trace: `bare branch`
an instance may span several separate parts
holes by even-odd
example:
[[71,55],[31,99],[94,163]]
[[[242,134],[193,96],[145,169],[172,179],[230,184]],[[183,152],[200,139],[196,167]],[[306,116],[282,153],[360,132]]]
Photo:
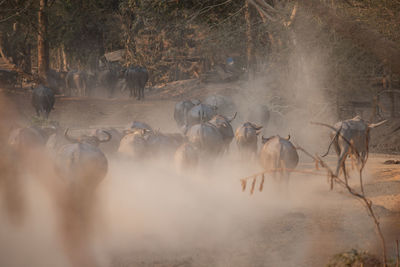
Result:
[[31,5],[33,0],[32,0],[26,4],[26,6],[17,11],[12,15],[11,15],[8,17],[1,19],[0,22],[1,23],[5,22],[11,19],[20,15],[26,11]]
[[255,7],[259,13],[262,13],[263,15],[264,16],[270,20],[275,22],[276,21],[278,20],[274,18],[264,11],[260,5],[254,1],[252,0],[246,0]]
[[291,13],[291,15],[289,19],[289,21],[285,22],[284,21],[284,25],[287,27],[291,27],[290,26],[293,22],[297,12],[298,6],[298,2],[296,2]]

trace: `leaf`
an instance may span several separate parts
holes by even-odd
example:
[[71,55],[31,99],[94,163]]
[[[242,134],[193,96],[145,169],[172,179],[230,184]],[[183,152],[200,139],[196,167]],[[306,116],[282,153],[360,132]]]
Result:
[[261,183],[260,184],[259,191],[262,192],[264,183],[264,178],[265,180],[264,172],[262,175]]
[[251,189],[250,194],[252,195],[254,192],[256,182],[256,178],[258,177],[254,176]]
[[242,192],[244,192],[246,188],[247,181],[244,179],[242,179],[241,182],[242,188]]

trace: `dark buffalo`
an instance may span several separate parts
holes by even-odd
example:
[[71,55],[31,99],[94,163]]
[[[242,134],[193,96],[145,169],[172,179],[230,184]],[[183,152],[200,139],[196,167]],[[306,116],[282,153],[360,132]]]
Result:
[[8,88],[12,89],[16,87],[18,78],[18,74],[16,71],[6,70],[0,70],[0,87]]
[[108,97],[112,97],[118,81],[118,74],[116,70],[109,68],[111,69],[106,69],[99,72],[97,76],[97,81],[99,86],[105,89],[108,93]]
[[180,134],[165,134],[158,131],[154,131],[143,128],[133,128],[130,130],[125,130],[125,136],[121,140],[118,150],[120,154],[126,156],[136,158],[144,158],[149,156],[172,155],[176,150],[184,141],[185,137]]
[[64,134],[61,129],[51,135],[50,135],[46,143],[46,148],[49,152],[53,154],[57,153],[61,147],[70,143],[65,137]]
[[136,99],[141,100],[139,99],[144,99],[144,88],[149,78],[149,75],[147,69],[143,67],[130,67],[125,70],[125,78],[128,89],[129,87],[130,93],[130,97],[134,96]]
[[[88,240],[87,232],[94,227],[93,213],[96,199],[96,192],[99,185],[107,175],[108,169],[108,161],[104,153],[97,147],[100,143],[109,141],[112,137],[109,134],[107,139],[101,140],[95,136],[85,136],[78,138],[73,138],[68,135],[68,129],[65,133],[65,137],[70,143],[60,148],[56,155],[56,164],[59,177],[64,181],[64,188],[57,197],[58,205],[60,205],[60,217],[62,224],[61,232],[71,254],[76,255],[81,254],[84,241]],[[75,266],[95,266],[95,264],[89,263],[85,260],[85,264],[72,264]]]
[[[90,189],[87,186],[94,187],[106,176],[108,166],[108,162],[103,152],[98,148],[99,144],[111,140],[111,136],[109,133],[106,139],[102,140],[95,136],[89,136],[85,135],[79,138],[74,138],[68,135],[68,128],[65,132],[65,139],[71,143],[61,147],[57,154],[57,165],[63,177],[68,181],[70,185],[75,187],[75,189],[80,190]],[[78,187],[82,186],[82,188]]]
[[203,103],[208,105],[214,107],[214,109],[218,111],[219,114],[226,115],[230,113],[233,113],[236,109],[236,107],[231,98],[229,97],[224,96],[220,95],[210,95],[201,103]]
[[125,136],[121,139],[120,144],[118,150],[119,154],[125,157],[127,157],[137,159],[142,159],[148,154],[147,139],[148,137],[146,129],[134,129],[129,132],[125,131]]
[[165,155],[166,156],[173,155],[173,154],[180,145],[185,141],[185,137],[183,135],[179,134],[168,134],[162,133],[158,131],[154,131],[149,133],[147,138],[146,141],[148,148],[148,152],[155,156]]
[[208,122],[214,125],[219,131],[223,137],[224,145],[225,150],[228,151],[230,144],[234,137],[234,133],[232,128],[231,123],[235,118],[237,114],[236,112],[231,118],[228,118],[222,115],[216,115]]
[[175,166],[176,166],[178,170],[184,171],[187,170],[191,171],[198,165],[199,157],[197,149],[191,144],[189,143],[183,143],[176,151],[174,157]]
[[212,106],[205,104],[199,104],[190,109],[190,110],[187,115],[187,124],[185,124],[189,127],[196,124],[208,122],[210,120],[216,115],[217,115],[216,108]]
[[128,125],[126,130],[124,130],[128,133],[132,132],[132,131],[140,129],[144,129],[148,131],[149,132],[153,132],[153,131],[152,127],[148,124],[143,122],[135,121],[134,121],[129,124]]
[[123,137],[123,134],[121,133],[116,129],[112,127],[107,127],[105,128],[97,129],[92,132],[92,136],[97,136],[99,140],[102,140],[107,139],[109,133],[112,137],[109,142],[104,142],[99,145],[99,148],[107,154],[113,154],[117,152],[119,147],[120,142]]
[[[337,154],[338,160],[335,175],[339,175],[341,169],[346,180],[347,178],[345,163],[347,157],[349,156],[357,160],[357,166],[360,173],[360,179],[362,179],[361,173],[364,167],[368,157],[370,134],[370,130],[381,125],[387,121],[383,121],[373,124],[368,124],[359,116],[354,117],[354,118],[338,122],[333,126],[323,123],[315,123],[329,128],[332,130],[331,135],[331,141],[325,156],[329,153],[329,150],[332,144]],[[363,190],[363,186],[361,182],[362,191]]]
[[293,169],[297,166],[299,161],[299,157],[296,149],[293,144],[289,140],[290,136],[286,139],[282,138],[278,135],[267,138],[262,137],[262,143],[264,144],[260,151],[260,162],[265,171],[272,171],[274,178],[278,173],[280,177],[279,181],[282,182],[282,181],[286,183],[286,186],[288,186],[290,172],[286,169]]
[[47,86],[53,90],[53,92],[55,92],[58,94],[62,92],[65,92],[65,84],[67,72],[59,72],[55,70],[51,69],[50,68],[47,72]]
[[235,137],[238,148],[242,156],[255,156],[257,152],[257,138],[261,131],[262,127],[249,122],[246,122],[236,130]]
[[66,82],[65,80],[66,86],[66,95],[70,95],[87,96],[89,95],[87,81],[87,76],[86,72],[73,70],[74,71],[69,71],[66,76]]
[[209,123],[202,123],[191,126],[186,135],[190,143],[203,154],[214,155],[214,156],[219,154],[223,151],[224,145],[223,137],[217,128],[213,125]]
[[187,124],[187,120],[188,112],[195,106],[201,103],[200,102],[200,101],[194,99],[192,100],[184,100],[179,102],[175,105],[174,114],[174,118],[179,128],[180,128]]
[[42,85],[39,85],[39,86],[33,89],[32,98],[32,104],[36,111],[37,116],[41,116],[47,119],[51,110],[52,110],[54,106],[55,100],[54,92],[49,88]]

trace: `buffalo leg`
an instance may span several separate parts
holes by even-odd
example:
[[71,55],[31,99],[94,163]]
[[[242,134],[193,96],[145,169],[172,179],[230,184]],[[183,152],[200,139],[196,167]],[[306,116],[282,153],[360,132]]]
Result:
[[346,170],[345,159],[342,164],[342,169],[345,180],[346,185],[348,182],[348,175]]
[[281,174],[281,178],[282,182],[286,185],[284,185],[285,189],[284,189],[285,191],[286,196],[288,194],[289,186],[289,174],[286,168],[286,164],[285,164],[284,160],[281,160],[281,165],[280,163],[282,170]]
[[347,176],[345,168],[345,161],[348,155],[349,148],[348,144],[344,144],[343,148],[341,149],[340,150],[340,154],[338,160],[338,162],[335,174],[337,178],[338,176],[339,178],[339,173],[340,169],[342,169],[345,176],[346,184],[347,182]]

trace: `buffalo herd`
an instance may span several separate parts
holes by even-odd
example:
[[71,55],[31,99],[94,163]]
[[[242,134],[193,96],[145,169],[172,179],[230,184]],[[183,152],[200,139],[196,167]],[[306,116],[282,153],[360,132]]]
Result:
[[[145,122],[135,121],[129,123],[123,130],[110,127],[95,129],[78,137],[71,136],[68,130],[57,124],[48,126],[44,128],[34,127],[15,129],[10,133],[9,146],[23,152],[24,148],[43,146],[53,157],[62,177],[74,185],[82,183],[88,186],[94,187],[107,175],[108,163],[107,157],[111,156],[126,160],[140,161],[157,157],[173,158],[177,167],[182,170],[195,168],[200,162],[209,159],[213,159],[230,154],[231,142],[235,140],[238,157],[241,161],[257,161],[264,170],[273,172],[275,177],[279,175],[279,180],[287,183],[289,178],[288,170],[295,169],[299,161],[299,157],[296,147],[290,142],[290,137],[284,138],[278,135],[267,137],[262,136],[261,132],[268,122],[269,114],[268,109],[263,107],[253,113],[258,115],[259,121],[264,121],[263,125],[249,121],[238,123],[235,131],[232,125],[237,115],[235,106],[228,97],[218,96],[212,96],[202,101],[195,99],[181,101],[176,103],[173,114],[179,133],[164,133],[155,129]],[[384,123],[368,124],[358,116],[352,119],[339,122],[333,126],[322,123],[316,123],[326,126],[332,130],[330,147],[334,147],[338,156],[336,175],[341,171],[345,174],[345,161],[347,156],[352,156],[358,160],[358,165],[361,172],[367,159],[369,136],[369,130]],[[33,90],[33,104],[38,115],[42,114],[46,119],[54,104],[54,95],[49,87],[39,86]],[[138,87],[134,87],[138,98],[143,97]],[[139,72],[145,72],[142,68]]]
[[134,97],[139,100],[144,98],[144,88],[149,79],[149,74],[146,68],[141,66],[135,66],[123,67],[118,65],[114,66],[109,65],[95,72],[91,72],[83,70],[57,71],[51,69],[47,71],[46,81],[41,80],[41,84],[52,89],[54,93],[69,96],[90,96],[97,95],[101,92],[107,97],[114,97],[116,90],[123,91],[127,89],[129,90],[129,96]]
[[93,89],[96,88],[106,92],[107,97],[113,97],[117,87],[121,92],[127,88],[129,89],[129,97],[134,97],[138,100],[144,100],[144,89],[149,77],[147,69],[143,67],[133,66],[125,68],[107,68],[102,70],[95,74],[90,74],[85,71],[72,70],[68,72],[58,72],[50,69],[47,73],[47,81],[42,83],[35,87],[32,87],[32,104],[36,111],[37,116],[47,119],[51,110],[54,108],[55,98],[55,93],[59,94],[63,93],[66,96],[90,96],[94,94]]

